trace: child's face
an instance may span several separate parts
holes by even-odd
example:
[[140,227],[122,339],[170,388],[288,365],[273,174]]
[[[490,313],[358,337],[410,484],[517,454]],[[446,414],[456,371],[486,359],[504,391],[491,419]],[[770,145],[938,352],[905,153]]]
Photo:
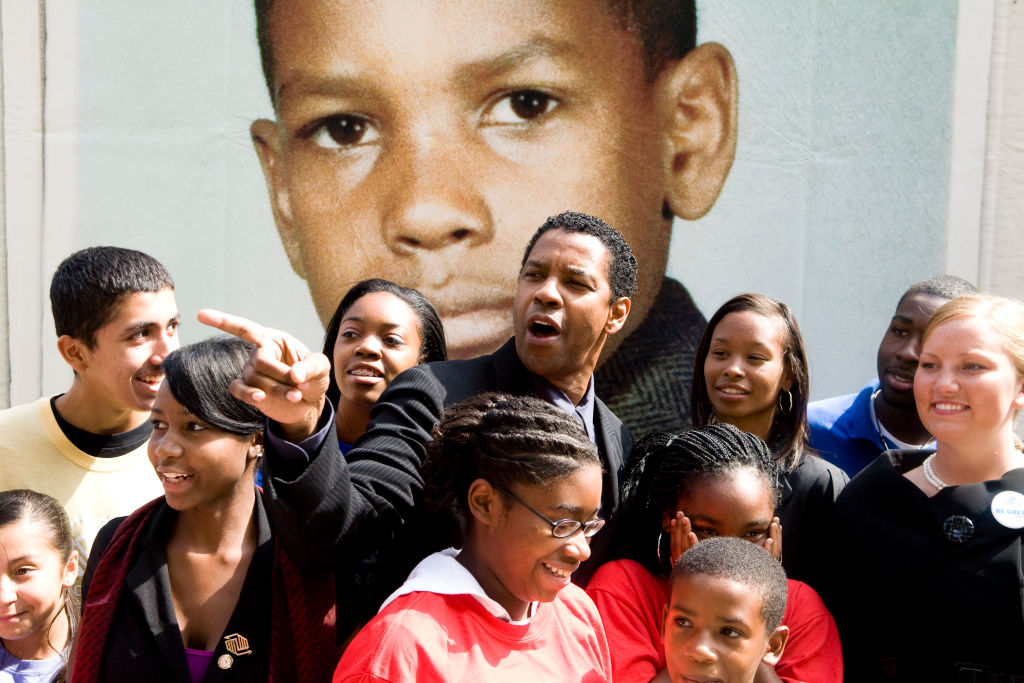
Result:
[[663,530],[667,533],[676,510],[683,511],[690,521],[692,530],[699,541],[714,537],[735,537],[744,539],[763,547],[768,539],[774,512],[772,492],[764,477],[751,467],[744,467],[702,480],[699,485],[681,487],[677,493],[676,507],[663,513]]
[[[47,645],[47,636],[63,605],[63,589],[73,584],[77,575],[77,553],[73,553],[66,563],[48,540],[48,534],[36,524],[24,521],[16,521],[0,527],[0,635],[7,649],[23,660],[39,654],[39,658],[56,656],[52,648]],[[58,641],[54,644],[60,649],[64,645]]]
[[704,362],[704,377],[709,398],[718,419],[765,439],[769,432],[780,392],[788,390],[793,383],[784,361],[784,322],[779,318],[765,316],[750,310],[730,313],[723,317],[714,330],[707,357]]
[[404,370],[418,364],[422,345],[417,314],[405,301],[388,292],[372,292],[357,299],[344,314],[333,350],[332,365],[340,395],[339,416],[352,405],[367,413],[393,379]]
[[663,630],[667,669],[672,681],[687,683],[714,681],[718,683],[751,683],[761,661],[766,658],[769,664],[774,664],[776,651],[781,654],[777,631],[769,637],[761,613],[763,596],[742,583],[726,577],[702,575],[682,575],[673,580],[670,598],[665,611]]
[[152,413],[153,432],[148,443],[148,457],[165,491],[165,500],[170,507],[179,511],[205,508],[210,509],[250,492],[253,485],[257,449],[254,436],[242,436],[223,431],[202,421],[177,401],[166,383],[158,392]]
[[100,388],[107,399],[111,410],[127,412],[149,411],[164,378],[162,363],[168,354],[180,346],[177,332],[180,319],[173,290],[166,288],[157,292],[136,292],[122,302],[113,318],[96,331],[93,349],[81,345],[81,367],[75,366],[82,380]]
[[913,393],[913,383],[919,360],[922,334],[931,316],[947,301],[940,297],[917,293],[906,297],[897,308],[879,346],[877,354],[877,369],[882,397],[885,402],[892,406],[916,409]]
[[[524,618],[529,602],[550,602],[570,583],[571,575],[590,555],[589,542],[582,530],[566,538],[554,538],[551,526],[523,505],[496,492],[494,502],[486,526],[477,526],[474,532],[474,554],[483,559],[473,572],[487,594],[502,605],[516,621]],[[596,519],[601,500],[602,477],[600,467],[589,464],[568,477],[543,486],[520,484],[508,490],[522,501],[553,521],[575,519],[583,523]]]
[[406,0],[276,0],[270,24],[278,91],[277,122],[256,121],[251,131],[264,168],[282,241],[297,272],[307,280],[321,320],[328,320],[341,296],[357,280],[380,276],[420,290],[435,304],[444,322],[451,357],[466,357],[493,350],[512,335],[511,314],[520,260],[530,236],[548,217],[570,208],[600,217],[626,235],[640,263],[640,293],[632,308],[638,320],[646,313],[663,277],[672,222],[663,215],[666,179],[674,162],[663,132],[672,116],[655,96],[663,76],[651,83],[644,74],[639,37],[619,28],[603,0],[475,0],[471,2],[410,2]]

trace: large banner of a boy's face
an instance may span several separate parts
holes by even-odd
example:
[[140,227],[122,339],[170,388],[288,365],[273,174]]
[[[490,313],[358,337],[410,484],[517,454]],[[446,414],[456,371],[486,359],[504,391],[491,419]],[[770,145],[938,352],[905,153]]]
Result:
[[[823,3],[817,0],[699,4],[697,16],[676,0],[293,0],[122,4],[113,0],[78,0],[74,22],[48,11],[46,25],[76,39],[75,50],[48,58],[47,98],[73,122],[72,130],[54,131],[46,162],[74,170],[47,178],[47,196],[60,196],[75,248],[104,242],[139,248],[161,259],[175,275],[183,319],[205,306],[229,310],[294,332],[315,347],[342,294],[358,280],[380,276],[423,291],[442,314],[452,358],[491,352],[511,336],[511,305],[524,246],[546,217],[570,209],[597,215],[624,233],[639,258],[640,286],[626,330],[599,370],[597,390],[636,432],[684,427],[695,343],[706,317],[733,294],[752,290],[788,302],[798,315],[811,357],[813,398],[856,391],[874,375],[874,354],[899,295],[910,283],[944,272],[958,4],[954,1]],[[182,330],[186,341],[208,334],[194,322]]]

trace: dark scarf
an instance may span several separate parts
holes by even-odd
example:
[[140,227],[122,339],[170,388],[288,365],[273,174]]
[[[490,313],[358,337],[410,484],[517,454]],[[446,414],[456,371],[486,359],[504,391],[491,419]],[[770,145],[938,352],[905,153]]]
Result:
[[[327,571],[304,576],[275,539],[273,581],[271,596],[271,644],[269,681],[293,681],[307,683],[329,680],[340,655],[336,642],[335,627],[336,608],[333,575]],[[75,683],[99,681],[103,653],[127,576],[136,559],[139,540],[151,517],[164,501],[162,496],[142,506],[120,524],[96,567],[83,610],[83,618],[69,666]]]

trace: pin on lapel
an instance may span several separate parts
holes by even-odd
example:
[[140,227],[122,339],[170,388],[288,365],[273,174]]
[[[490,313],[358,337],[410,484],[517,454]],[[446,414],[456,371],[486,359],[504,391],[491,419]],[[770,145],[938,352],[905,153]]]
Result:
[[249,647],[249,643],[247,639],[239,633],[235,633],[224,637],[225,644],[225,648],[231,653],[236,656],[251,654]]

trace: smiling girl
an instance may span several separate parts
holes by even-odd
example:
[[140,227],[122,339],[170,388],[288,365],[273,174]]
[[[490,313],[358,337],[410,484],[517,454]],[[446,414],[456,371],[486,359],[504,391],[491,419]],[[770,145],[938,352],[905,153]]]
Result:
[[787,304],[756,294],[741,294],[724,303],[710,319],[697,349],[691,397],[691,418],[695,427],[717,422],[731,424],[764,440],[779,464],[782,484],[781,497],[776,511],[787,534],[787,548],[782,560],[788,576],[816,585],[829,570],[821,560],[817,540],[829,532],[824,522],[833,512],[835,498],[849,479],[844,472],[808,451],[806,411],[809,391],[809,371],[803,341],[794,315]]
[[442,423],[435,430],[423,468],[426,502],[434,509],[452,514],[465,528],[461,550],[450,549],[426,557],[350,644],[336,669],[334,681],[549,681],[612,681],[609,650],[596,608],[583,591],[571,583],[571,575],[590,555],[589,540],[605,523],[596,516],[601,503],[601,466],[596,449],[576,419],[540,399],[487,394],[450,406]]
[[299,578],[298,570],[275,542],[272,526],[253,478],[261,452],[264,420],[260,411],[230,396],[229,385],[239,375],[254,345],[232,337],[217,337],[184,347],[169,355],[162,365],[167,377],[157,395],[152,411],[153,433],[147,446],[150,460],[165,493],[127,518],[114,519],[99,532],[83,583],[83,621],[72,664],[75,682],[104,681],[250,681],[263,680],[324,681],[335,659],[333,619],[334,591],[329,575],[307,568]]
[[[419,364],[447,360],[447,350],[444,330],[434,306],[417,290],[400,286],[387,280],[376,278],[358,282],[344,294],[327,326],[322,353],[330,359],[331,367],[326,398],[336,411],[336,433],[341,453],[346,455],[366,430],[372,409],[387,386],[404,370]],[[351,634],[374,615],[385,597],[402,582],[411,567],[405,557],[393,555],[389,546],[364,558],[353,558],[345,570],[337,574],[335,579],[344,583],[339,592],[346,594],[346,607],[338,617],[339,633]],[[396,547],[394,553],[405,552]]]
[[[709,538],[736,536],[768,549],[777,560],[782,554],[782,531],[773,513],[780,493],[777,464],[762,440],[727,424],[711,424],[679,435],[654,432],[635,444],[624,479],[622,511],[617,523],[614,546],[620,558],[601,567],[586,588],[598,606],[613,649],[614,679],[626,683],[666,680],[655,677],[666,668],[666,652],[661,628],[664,621],[663,609],[669,596],[669,576],[677,559],[690,547]],[[813,588],[799,581],[789,580],[789,595],[782,624],[789,628],[789,639],[781,660],[773,667],[763,663],[755,681],[813,681],[817,683],[840,683],[843,679],[840,643],[834,622]]]
[[71,590],[78,573],[78,554],[73,548],[68,518],[62,506],[52,497],[29,490],[19,489],[0,492],[0,681],[23,682],[63,681],[65,677],[66,651],[73,638],[78,618],[78,603]]
[[841,523],[836,530],[838,556],[834,566],[845,571],[836,577],[837,617],[845,642],[850,681],[907,680],[1017,680],[1024,677],[1020,646],[1024,639],[1024,601],[1022,551],[1024,544],[1024,455],[1013,425],[1024,403],[1024,303],[992,296],[967,296],[950,301],[937,310],[923,332],[919,367],[914,378],[914,395],[922,423],[936,439],[936,451],[930,455],[917,450],[887,450],[856,477],[836,502]]
[[412,366],[447,359],[444,331],[434,306],[417,290],[399,286],[387,280],[376,278],[358,282],[342,298],[326,328],[323,352],[331,361],[332,369],[326,399],[335,407],[337,414],[337,436],[343,452],[347,452],[365,431],[370,418],[370,411],[383,391],[398,374]]

